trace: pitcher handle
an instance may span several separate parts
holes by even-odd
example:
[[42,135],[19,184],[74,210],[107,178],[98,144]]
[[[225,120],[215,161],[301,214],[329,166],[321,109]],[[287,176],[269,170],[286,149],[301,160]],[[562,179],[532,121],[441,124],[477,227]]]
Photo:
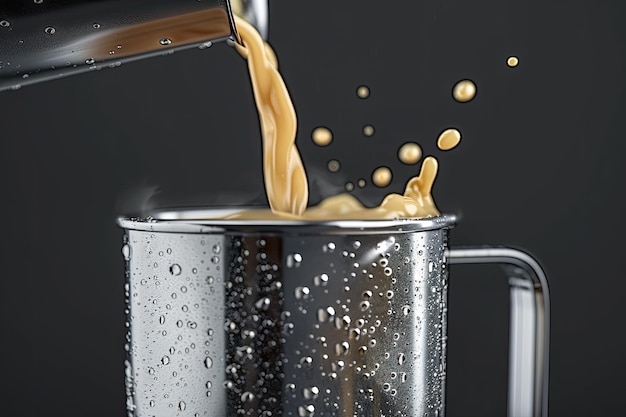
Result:
[[546,275],[537,261],[527,253],[514,249],[503,247],[466,247],[449,249],[446,254],[449,264],[502,264],[507,275],[510,291],[509,379],[508,386],[508,417],[547,417],[548,413],[549,337],[549,318],[550,312],[548,286]]

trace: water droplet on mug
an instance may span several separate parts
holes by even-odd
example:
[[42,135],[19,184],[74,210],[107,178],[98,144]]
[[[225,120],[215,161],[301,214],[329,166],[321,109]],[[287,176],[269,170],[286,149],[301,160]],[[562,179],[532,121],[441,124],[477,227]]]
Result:
[[10,26],[10,22],[6,20],[2,20],[1,22],[0,20],[0,27],[8,27]]
[[95,61],[93,58],[89,58],[85,60],[85,63],[88,65],[92,65],[96,62]]
[[205,361],[204,362],[205,367],[209,369],[212,368],[213,364],[213,360],[209,357],[206,357]]
[[300,300],[301,299],[307,299],[310,293],[310,289],[307,287],[297,287],[295,290],[295,295],[296,299]]
[[124,246],[123,244],[121,251],[123,256],[126,261],[129,261],[131,258],[131,249],[129,245],[125,244]]
[[268,297],[264,297],[260,299],[255,303],[255,307],[259,310],[261,310],[265,311],[269,308],[271,301]]
[[162,38],[159,42],[161,45],[166,46],[171,44],[172,42],[172,40],[168,38]]
[[172,265],[171,265],[169,270],[172,275],[177,276],[181,274],[182,273],[182,269],[179,264],[174,264]]
[[52,35],[56,33],[56,29],[53,27],[50,26],[45,28],[44,32],[49,35]]
[[357,340],[359,339],[361,334],[361,330],[358,328],[351,328],[349,332],[349,337],[352,339]]
[[303,259],[302,255],[298,253],[288,254],[286,261],[286,264],[287,268],[296,268],[300,267],[301,264]]
[[304,406],[299,406],[298,411],[298,416],[301,417],[313,417],[314,415],[315,409],[314,405],[306,405]]
[[336,247],[335,243],[331,242],[330,242],[323,246],[323,251],[326,253],[333,253]]
[[329,320],[330,316],[326,309],[322,308],[319,308],[317,314],[317,318],[319,322],[325,322]]
[[327,285],[329,280],[329,276],[326,274],[321,274],[321,275],[314,277],[314,284],[317,286],[325,286]]
[[161,363],[164,365],[168,365],[170,362],[170,358],[167,356],[163,356],[161,360]]
[[335,347],[335,352],[337,356],[340,356],[347,355],[350,346],[349,343],[344,341],[345,342],[337,343]]
[[345,315],[342,317],[337,317],[335,320],[335,325],[337,329],[347,329],[349,326],[351,322],[351,318],[349,316]]
[[303,394],[304,398],[308,400],[312,400],[317,399],[318,396],[320,391],[318,387],[314,386],[312,387],[303,389]]
[[241,401],[245,403],[246,402],[248,402],[254,400],[255,396],[253,393],[246,391],[241,396]]

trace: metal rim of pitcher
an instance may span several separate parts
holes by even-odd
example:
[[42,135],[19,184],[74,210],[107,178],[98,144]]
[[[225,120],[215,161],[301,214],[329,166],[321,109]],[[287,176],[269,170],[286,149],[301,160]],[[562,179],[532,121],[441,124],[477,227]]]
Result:
[[332,234],[362,234],[407,233],[426,231],[453,227],[457,221],[457,217],[449,214],[423,218],[409,218],[374,220],[310,220],[288,219],[245,220],[223,219],[227,215],[244,210],[245,206],[235,209],[231,208],[189,209],[169,209],[156,211],[145,217],[118,217],[117,224],[124,229],[141,231],[175,233],[193,233],[204,234],[209,233],[242,232],[290,233],[299,234],[315,233]]

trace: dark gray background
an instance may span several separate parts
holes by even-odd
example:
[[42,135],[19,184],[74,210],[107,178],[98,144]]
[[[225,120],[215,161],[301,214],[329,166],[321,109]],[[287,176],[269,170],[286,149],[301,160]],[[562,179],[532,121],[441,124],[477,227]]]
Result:
[[[394,169],[394,182],[383,191],[369,186],[357,193],[369,204],[377,203],[386,192],[400,192],[416,168],[397,163],[396,150],[404,141],[414,140],[440,159],[441,171],[434,193],[441,210],[462,216],[452,238],[453,244],[504,244],[529,250],[540,259],[549,275],[552,299],[552,332],[550,406],[551,416],[620,415],[625,411],[624,275],[622,267],[624,223],[625,140],[622,123],[625,114],[624,8],[620,0],[547,0],[507,1],[426,0],[402,1],[271,1],[271,39],[300,118],[298,141],[310,178],[313,201],[342,189],[344,182],[367,178],[376,166],[386,164]],[[0,416],[124,416],[123,346],[124,342],[122,236],[114,221],[117,215],[155,205],[263,203],[259,129],[245,64],[229,46],[221,44],[205,51],[188,51],[0,94],[2,220],[0,299]],[[450,292],[448,416],[504,416],[506,411],[507,287],[498,270],[454,266]],[[459,105],[449,95],[454,83],[467,77],[477,82],[479,93],[473,102]],[[447,154],[436,150],[435,138],[446,127],[458,127],[464,135],[460,148]],[[329,126],[336,139],[327,149],[313,146],[309,132],[317,125]],[[371,87],[371,97],[363,102],[354,93],[361,83]],[[333,175],[325,169],[328,159],[339,159],[343,169]],[[366,122],[376,126],[376,136],[367,139],[359,132]],[[504,63],[511,54],[520,57],[520,67],[510,70]]]

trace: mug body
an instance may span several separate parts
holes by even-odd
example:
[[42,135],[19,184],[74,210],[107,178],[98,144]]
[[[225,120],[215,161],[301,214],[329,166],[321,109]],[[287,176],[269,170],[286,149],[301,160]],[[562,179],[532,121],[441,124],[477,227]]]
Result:
[[447,216],[418,220],[320,222],[193,220],[218,217],[219,211],[200,211],[161,212],[156,219],[119,219],[125,231],[123,254],[126,261],[127,335],[126,387],[129,416],[377,416],[443,416],[444,410],[446,363],[447,265],[445,255],[448,232],[455,220]]

